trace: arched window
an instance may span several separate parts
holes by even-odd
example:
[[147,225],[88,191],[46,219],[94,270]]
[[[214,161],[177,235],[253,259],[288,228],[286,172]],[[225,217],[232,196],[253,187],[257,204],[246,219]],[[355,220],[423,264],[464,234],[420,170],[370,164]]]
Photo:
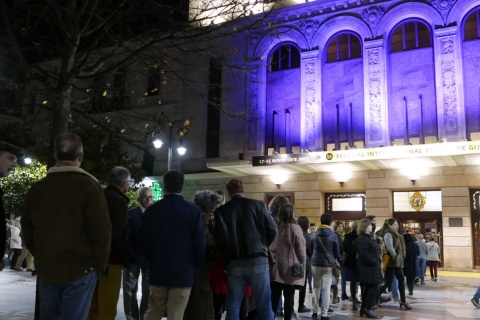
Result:
[[291,44],[282,44],[276,48],[273,52],[270,57],[269,64],[269,71],[271,72],[295,68],[300,68],[300,53],[297,47]]
[[479,25],[480,17],[480,9],[477,9],[470,14],[465,21],[464,26],[464,41],[475,40],[480,38],[480,23]]
[[391,37],[391,51],[396,52],[414,49],[427,47],[431,47],[432,44],[430,32],[429,28],[421,22],[415,21],[410,21],[402,24],[396,28]]
[[326,62],[332,62],[351,59],[358,58],[362,58],[361,41],[355,34],[351,33],[344,33],[332,37],[328,45],[326,55]]

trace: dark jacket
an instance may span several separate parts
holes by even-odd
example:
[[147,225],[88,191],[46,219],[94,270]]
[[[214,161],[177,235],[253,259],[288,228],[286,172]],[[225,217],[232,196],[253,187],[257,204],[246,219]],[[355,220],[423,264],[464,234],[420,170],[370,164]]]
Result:
[[139,205],[138,207],[128,210],[128,221],[127,236],[130,244],[134,251],[134,256],[131,257],[126,265],[127,267],[133,265],[141,265],[146,261],[145,257],[140,253],[138,245],[138,240],[141,227],[142,219],[144,213]]
[[[0,228],[0,253],[4,255],[6,248],[6,224],[4,223]],[[4,193],[2,189],[0,189],[0,216],[3,222],[5,221],[5,210],[3,206],[3,197]]]
[[416,275],[417,258],[420,253],[419,252],[419,248],[413,236],[409,234],[405,234],[404,237],[406,249],[406,255],[404,261],[404,275],[407,277],[415,277]]
[[337,236],[335,232],[328,227],[321,224],[312,237],[311,247],[313,252],[312,257],[312,265],[321,267],[332,266],[327,257],[322,247],[319,242],[318,237],[320,236],[323,244],[325,248],[329,254],[333,263],[336,260],[341,260],[340,249]]
[[360,234],[356,241],[357,249],[357,263],[359,278],[360,283],[372,285],[381,283],[383,279],[382,278],[382,273],[380,261],[379,251],[380,249],[378,244],[370,235],[364,234]]
[[200,211],[197,206],[185,200],[180,194],[166,194],[164,198],[148,207],[143,216],[139,239],[139,249],[148,261],[150,273],[149,283],[154,286],[175,287],[192,287],[195,282],[196,269],[203,261],[206,240]]
[[46,177],[33,185],[26,195],[22,211],[22,228],[26,247],[35,258],[35,265],[39,281],[54,284],[63,284],[79,279],[96,268],[103,273],[107,264],[110,250],[111,232],[111,225],[104,193],[97,180],[78,167],[61,166],[50,168]]
[[128,206],[129,198],[116,187],[109,185],[104,190],[107,202],[109,214],[112,225],[112,231],[111,250],[109,258],[109,264],[118,264],[123,265],[129,258],[134,256],[134,252],[128,240],[127,236],[128,214]]
[[267,254],[267,249],[273,241],[276,235],[276,225],[272,218],[270,213],[263,202],[257,200],[246,198],[239,194],[233,196],[229,202],[215,210],[215,233],[218,247],[223,252],[226,263],[233,260],[246,259],[265,258],[259,263],[268,263]]
[[302,230],[304,238],[305,238],[306,252],[306,271],[307,273],[311,272],[311,259],[312,255],[311,238],[310,234],[306,230]]
[[343,244],[343,249],[345,253],[344,261],[344,265],[353,271],[357,270],[357,261],[356,263],[357,256],[357,252],[356,241],[358,237],[358,235],[356,231],[356,229],[355,229],[345,235],[345,238]]

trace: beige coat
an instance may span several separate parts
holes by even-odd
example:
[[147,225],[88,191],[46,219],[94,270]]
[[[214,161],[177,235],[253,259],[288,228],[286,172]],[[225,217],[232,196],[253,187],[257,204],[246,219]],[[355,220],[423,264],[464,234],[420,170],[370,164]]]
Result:
[[276,263],[270,268],[270,275],[271,281],[286,284],[303,286],[305,282],[305,275],[302,277],[294,277],[292,273],[292,266],[294,262],[301,262],[305,267],[306,261],[306,247],[305,240],[301,228],[295,224],[290,224],[277,230],[277,234],[270,248],[276,257]]

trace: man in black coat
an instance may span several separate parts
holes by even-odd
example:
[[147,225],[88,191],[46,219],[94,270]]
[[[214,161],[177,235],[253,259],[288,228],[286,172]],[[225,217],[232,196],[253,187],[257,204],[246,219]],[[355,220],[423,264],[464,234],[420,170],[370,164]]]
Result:
[[[17,159],[22,158],[24,155],[20,148],[17,147],[2,141],[0,141],[0,178],[7,177],[14,168],[18,166]],[[6,235],[5,214],[5,210],[3,204],[3,197],[4,193],[2,189],[0,189],[0,216],[4,223],[0,228],[0,251],[1,255],[0,264],[0,271],[4,269],[5,263],[3,259],[6,247]]]
[[215,210],[215,229],[217,244],[224,255],[227,266],[228,287],[227,292],[227,320],[239,320],[240,307],[247,285],[252,284],[252,296],[255,301],[257,312],[257,319],[274,319],[271,303],[271,296],[269,270],[267,252],[276,235],[276,225],[264,203],[260,201],[243,197],[244,190],[242,181],[237,179],[231,179],[226,186],[231,201]]

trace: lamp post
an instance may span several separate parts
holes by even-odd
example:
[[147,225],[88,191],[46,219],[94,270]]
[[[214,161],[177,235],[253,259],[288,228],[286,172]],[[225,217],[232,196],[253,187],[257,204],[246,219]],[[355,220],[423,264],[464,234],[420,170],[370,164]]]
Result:
[[157,128],[157,133],[153,142],[152,142],[155,148],[158,149],[162,147],[163,143],[159,136],[161,131],[167,126],[168,128],[168,151],[167,170],[170,171],[171,167],[172,152],[173,144],[174,137],[178,134],[180,138],[180,145],[177,149],[178,155],[184,155],[187,150],[183,145],[183,137],[185,137],[189,130],[190,122],[188,118],[184,118],[171,121],[162,111],[159,116],[154,116],[154,121]]

